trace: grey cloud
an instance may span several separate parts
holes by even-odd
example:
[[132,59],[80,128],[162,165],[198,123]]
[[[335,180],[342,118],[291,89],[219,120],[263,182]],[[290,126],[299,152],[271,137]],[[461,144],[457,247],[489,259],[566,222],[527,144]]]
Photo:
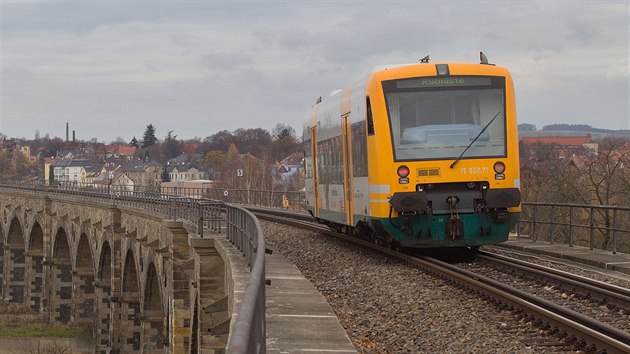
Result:
[[[347,86],[375,65],[416,61],[428,53],[434,61],[477,61],[479,49],[484,51],[494,63],[508,67],[515,76],[519,121],[542,125],[556,122],[585,123],[604,128],[628,128],[628,11],[628,5],[615,2],[427,2],[302,2],[298,3],[260,2],[77,2],[2,3],[0,27],[3,34],[2,78],[3,82],[2,131],[12,136],[33,136],[36,126],[42,134],[64,135],[64,122],[69,121],[81,138],[95,137],[108,141],[122,135],[125,139],[141,135],[147,123],[156,124],[158,138],[173,129],[179,137],[208,136],[220,130],[247,127],[271,128],[278,122],[288,123],[300,132],[303,116],[316,97]],[[592,53],[605,53],[606,58],[598,58]],[[602,61],[606,62],[606,74],[602,74]]]
[[201,58],[201,64],[206,68],[212,70],[224,70],[231,71],[239,69],[244,67],[253,62],[249,54],[244,52],[220,52],[207,55]]

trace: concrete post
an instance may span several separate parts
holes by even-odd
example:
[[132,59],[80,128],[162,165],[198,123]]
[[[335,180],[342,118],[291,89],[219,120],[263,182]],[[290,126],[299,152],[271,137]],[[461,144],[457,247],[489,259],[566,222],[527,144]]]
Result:
[[202,320],[198,324],[197,328],[199,332],[192,337],[197,338],[197,343],[191,343],[197,347],[199,353],[210,353],[224,350],[227,343],[227,332],[223,330],[226,324],[228,329],[230,316],[228,312],[225,279],[225,268],[224,261],[216,250],[213,238],[201,238],[196,235],[191,235],[189,242],[194,251],[195,263],[194,274],[198,301]]
[[184,227],[182,221],[163,220],[162,225],[168,229],[172,236],[172,243],[169,245],[172,252],[172,262],[167,262],[170,264],[171,282],[172,286],[167,286],[170,292],[164,295],[167,297],[170,316],[170,320],[168,324],[170,337],[169,340],[171,353],[190,353],[191,319],[190,286],[191,288],[193,278],[182,271],[175,270],[172,266],[173,262],[178,263],[185,263],[191,259],[191,252],[188,243],[188,232]]

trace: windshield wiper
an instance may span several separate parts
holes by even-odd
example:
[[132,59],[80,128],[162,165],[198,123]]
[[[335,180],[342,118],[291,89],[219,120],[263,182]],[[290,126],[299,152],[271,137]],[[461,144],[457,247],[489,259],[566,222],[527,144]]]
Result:
[[496,118],[500,113],[502,111],[498,111],[496,115],[487,123],[479,133],[470,143],[466,148],[460,155],[450,166],[450,168],[453,168],[456,164],[463,156],[470,147],[474,144],[490,125]]

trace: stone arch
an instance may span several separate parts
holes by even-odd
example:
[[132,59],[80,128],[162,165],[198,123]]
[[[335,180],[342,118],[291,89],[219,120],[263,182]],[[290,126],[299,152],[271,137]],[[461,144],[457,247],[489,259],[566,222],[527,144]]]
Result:
[[143,324],[143,338],[144,350],[151,353],[164,349],[165,329],[164,319],[165,319],[161,293],[160,281],[153,261],[148,267],[144,290],[143,305],[143,314],[142,318]]
[[140,350],[141,346],[141,322],[140,299],[140,292],[137,269],[133,252],[130,248],[126,253],[122,282],[121,311],[121,347],[122,351]]
[[33,311],[40,311],[42,308],[42,303],[44,295],[44,237],[43,230],[39,221],[35,221],[30,231],[28,253],[29,265],[28,280],[27,284],[30,288],[29,290],[30,306]]
[[111,347],[111,322],[112,318],[111,311],[112,268],[112,252],[108,241],[104,241],[101,248],[98,266],[98,280],[96,283],[96,299],[97,303],[96,307],[98,322],[96,342],[96,352],[101,353],[106,353],[107,348]]
[[59,227],[55,236],[53,250],[51,276],[52,274],[52,288],[53,292],[51,298],[51,310],[54,314],[54,320],[66,324],[70,322],[72,313],[72,293],[73,285],[72,264],[70,247],[67,232],[63,227]]
[[26,299],[25,282],[26,265],[25,250],[25,243],[24,230],[18,217],[13,217],[8,230],[7,239],[4,252],[4,258],[6,265],[7,292],[5,294],[5,300],[11,303],[24,303]]
[[76,326],[88,329],[94,335],[95,321],[95,270],[92,252],[86,233],[81,233],[78,244],[76,249],[74,277],[75,291],[74,297],[75,309],[74,321]]

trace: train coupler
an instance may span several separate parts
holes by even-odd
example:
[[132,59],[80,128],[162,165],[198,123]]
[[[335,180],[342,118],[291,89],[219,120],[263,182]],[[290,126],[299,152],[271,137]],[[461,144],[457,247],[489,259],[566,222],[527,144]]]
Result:
[[446,198],[446,202],[449,207],[450,212],[450,216],[445,226],[445,236],[451,240],[456,240],[464,238],[464,225],[459,217],[458,212],[458,205],[460,201],[459,197],[455,196],[450,196]]
[[464,225],[462,221],[457,217],[452,217],[446,222],[445,229],[445,235],[451,240],[456,240],[464,238]]

